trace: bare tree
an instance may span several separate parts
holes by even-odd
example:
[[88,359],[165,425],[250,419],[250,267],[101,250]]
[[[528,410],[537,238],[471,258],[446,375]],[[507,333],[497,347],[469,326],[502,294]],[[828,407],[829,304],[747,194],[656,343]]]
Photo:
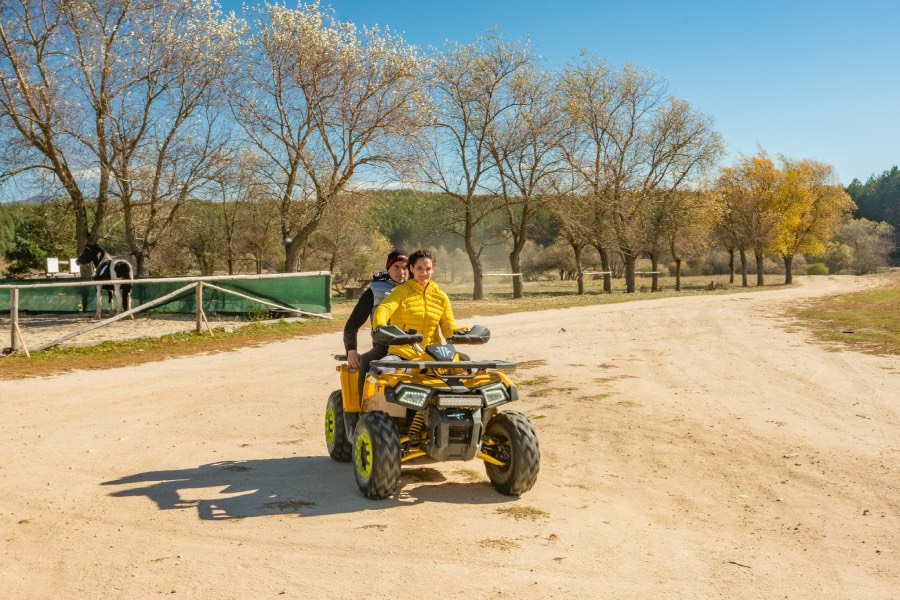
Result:
[[[156,0],[151,6],[137,7],[127,43],[122,43],[114,76],[117,93],[110,101],[111,115],[109,131],[110,169],[115,182],[114,195],[122,204],[126,241],[136,259],[138,276],[148,275],[150,255],[188,200],[199,195],[231,159],[230,138],[223,114],[226,105],[220,84],[230,66],[243,25],[232,18],[220,20],[219,13],[211,3],[185,0]],[[91,46],[111,46],[115,41],[104,37],[103,15],[90,14],[77,38],[89,40]]]
[[[477,238],[479,224],[501,205],[489,184],[499,184],[489,140],[500,117],[523,102],[521,98],[504,92],[504,85],[512,85],[515,78],[533,63],[534,57],[528,45],[504,41],[500,33],[493,29],[470,44],[448,43],[442,52],[436,54],[431,62],[427,80],[433,106],[431,128],[427,135],[420,136],[417,146],[418,160],[414,168],[415,178],[430,188],[446,195],[459,222],[453,231],[462,237],[473,272],[473,299],[483,299],[483,271],[481,256],[484,246]],[[496,181],[487,181],[493,171]]]
[[370,212],[374,198],[369,194],[354,194],[339,197],[329,205],[318,228],[309,239],[305,254],[307,260],[313,259],[331,272],[333,285],[346,284],[351,281],[368,281],[373,273],[384,269],[384,258],[391,249],[390,242],[373,227],[371,219],[359,217]]
[[233,112],[247,139],[267,161],[266,181],[279,199],[281,234],[285,244],[285,271],[296,270],[303,248],[323,217],[326,209],[339,195],[351,191],[355,180],[363,178],[376,179],[384,169],[392,168],[401,160],[406,147],[405,140],[419,125],[424,104],[420,83],[421,59],[417,50],[392,33],[375,28],[358,31],[354,24],[337,22],[331,12],[320,9],[318,4],[291,9],[276,4],[267,6],[256,16],[255,27],[242,56],[238,78],[231,83]]
[[[488,147],[499,174],[500,197],[511,237],[512,246],[509,257],[512,274],[521,274],[521,253],[531,234],[531,229],[536,213],[552,197],[553,177],[562,171],[564,162],[559,146],[566,133],[556,75],[538,70],[532,62],[520,68],[516,76],[504,80],[501,89],[512,108],[500,115],[488,136]],[[522,275],[513,275],[513,296],[520,299],[523,295]]]
[[668,248],[675,263],[675,291],[681,291],[681,273],[685,255],[695,255],[708,247],[713,228],[721,216],[715,195],[705,190],[671,192],[666,212],[667,217],[664,233]]
[[[96,239],[107,210],[110,183],[108,161],[97,155],[94,143],[105,133],[110,111],[105,103],[92,103],[83,93],[73,72],[79,70],[70,49],[76,44],[64,10],[72,3],[47,0],[0,0],[0,140],[11,162],[4,163],[2,179],[33,176],[39,181],[47,173],[64,192],[73,208],[76,224],[76,239],[79,250],[90,240]],[[102,98],[108,96],[108,74],[112,68],[109,56],[103,53],[96,68]],[[114,20],[109,27],[116,28],[119,24]]]
[[578,143],[568,157],[574,171],[583,177],[594,201],[603,206],[601,211],[608,220],[619,250],[625,263],[626,291],[633,292],[635,288],[635,263],[646,242],[647,211],[656,209],[649,202],[656,193],[674,191],[690,184],[692,179],[715,163],[722,151],[721,139],[713,130],[710,117],[694,112],[686,102],[666,96],[665,82],[651,73],[629,66],[614,72],[592,55],[582,54],[580,61],[571,64],[564,70],[563,83],[566,105],[578,135]]
[[730,195],[738,193],[723,186],[723,180],[721,177],[711,193],[713,203],[717,208],[719,216],[713,227],[711,235],[713,242],[725,249],[729,256],[729,283],[734,284],[735,280],[735,269],[734,260],[737,251],[741,261],[742,287],[748,287],[747,278],[746,251],[748,244],[743,237],[737,214],[734,208],[735,201]]
[[594,231],[592,226],[593,204],[588,197],[571,192],[556,195],[549,207],[560,221],[560,234],[573,252],[577,290],[578,295],[584,294],[583,254],[586,248],[590,248],[592,239],[594,239]]
[[270,189],[257,176],[264,159],[258,154],[248,150],[238,152],[235,158],[215,177],[213,199],[219,203],[223,226],[225,257],[229,275],[240,271],[240,263],[243,256],[248,254],[254,257],[255,271],[260,274],[267,248],[272,246],[272,233],[277,227],[276,211],[269,193]]
[[4,22],[0,29],[0,66],[3,70],[0,97],[2,116],[12,124],[11,141],[27,149],[16,170],[8,170],[8,175],[40,169],[50,171],[69,196],[76,218],[76,236],[79,248],[99,237],[112,200],[122,203],[126,239],[138,262],[138,275],[147,275],[146,259],[162,233],[172,222],[179,207],[194,193],[213,167],[223,161],[222,127],[216,121],[214,92],[225,68],[229,51],[237,42],[239,25],[235,19],[220,20],[218,9],[208,0],[134,0],[127,2],[112,0],[4,0],[0,5]]

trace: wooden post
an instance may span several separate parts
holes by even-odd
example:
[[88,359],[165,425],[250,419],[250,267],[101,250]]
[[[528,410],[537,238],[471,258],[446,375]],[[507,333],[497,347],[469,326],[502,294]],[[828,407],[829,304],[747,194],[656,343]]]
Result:
[[26,357],[30,358],[30,354],[27,345],[20,329],[17,323],[14,326],[22,345]]
[[203,286],[202,282],[197,282],[195,289],[195,303],[196,333],[200,334],[202,331],[202,310]]
[[19,332],[18,321],[19,289],[14,287],[10,289],[10,303],[11,325],[11,353],[15,353],[18,350],[19,342],[18,330]]

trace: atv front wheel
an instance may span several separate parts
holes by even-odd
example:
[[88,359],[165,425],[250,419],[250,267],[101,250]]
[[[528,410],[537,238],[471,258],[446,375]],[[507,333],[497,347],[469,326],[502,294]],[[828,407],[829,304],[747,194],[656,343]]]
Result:
[[361,415],[356,427],[352,447],[352,459],[357,485],[365,497],[375,499],[384,499],[393,494],[397,487],[401,474],[400,445],[398,431],[391,417],[383,411],[372,411]]
[[335,390],[328,398],[325,414],[325,436],[329,454],[333,459],[339,462],[349,462],[351,458],[351,444],[347,436],[345,425],[345,414],[343,410],[342,390]]
[[486,472],[493,486],[500,492],[506,495],[517,496],[531,489],[536,481],[540,465],[540,451],[537,436],[529,420],[523,414],[513,411],[497,413],[487,424],[482,450],[505,465],[499,466],[485,461]]

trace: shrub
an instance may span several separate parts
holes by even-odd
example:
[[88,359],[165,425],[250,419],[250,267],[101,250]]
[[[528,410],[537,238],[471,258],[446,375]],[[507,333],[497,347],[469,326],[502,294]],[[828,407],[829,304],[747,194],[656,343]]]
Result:
[[806,275],[828,275],[829,271],[828,267],[824,263],[819,262],[807,264],[806,269]]

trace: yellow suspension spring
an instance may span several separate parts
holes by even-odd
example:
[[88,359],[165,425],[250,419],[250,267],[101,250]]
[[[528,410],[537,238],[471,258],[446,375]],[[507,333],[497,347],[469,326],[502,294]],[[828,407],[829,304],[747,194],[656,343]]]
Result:
[[408,439],[413,440],[418,436],[425,424],[424,417],[421,411],[417,411],[414,416],[409,428],[408,433]]

